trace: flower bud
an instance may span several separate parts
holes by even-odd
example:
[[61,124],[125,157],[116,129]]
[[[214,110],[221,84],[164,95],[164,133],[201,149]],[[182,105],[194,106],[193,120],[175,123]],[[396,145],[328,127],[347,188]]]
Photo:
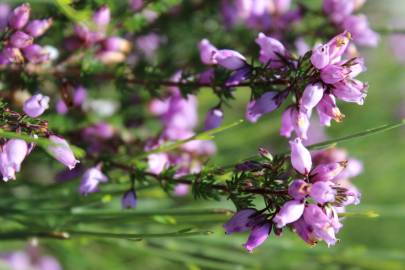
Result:
[[249,236],[247,241],[244,245],[248,252],[253,252],[253,249],[261,245],[268,237],[271,231],[272,227],[270,223],[265,223],[263,224],[254,226]]
[[21,164],[25,158],[28,153],[28,147],[27,143],[23,140],[17,139],[9,139],[5,144],[0,151],[0,171],[3,177],[3,181],[7,181],[11,179],[15,179],[15,173],[20,171]]
[[312,54],[310,59],[312,64],[318,69],[322,69],[327,66],[330,62],[329,50],[329,46],[327,45],[318,45],[312,52]]
[[299,200],[293,200],[286,202],[281,208],[279,212],[274,216],[273,221],[279,229],[290,223],[297,221],[302,215],[303,214],[305,205],[303,201]]
[[259,59],[262,64],[267,65],[272,68],[277,68],[281,67],[285,64],[281,59],[281,57],[285,57],[287,54],[287,50],[281,42],[276,39],[269,37],[262,33],[259,34],[255,41],[260,47],[260,54]]
[[122,52],[126,53],[130,51],[131,47],[131,45],[128,40],[125,39],[120,37],[108,37],[103,41],[102,45],[105,51],[115,51]]
[[220,50],[215,52],[213,56],[213,61],[215,62],[226,69],[232,70],[236,70],[243,67],[247,65],[245,57],[243,56],[238,52],[233,50],[229,50],[225,49],[226,50]]
[[8,22],[9,25],[12,29],[17,30],[21,29],[28,23],[31,9],[29,4],[23,4],[18,7],[14,9],[9,17]]
[[99,167],[92,167],[85,172],[82,178],[79,188],[79,192],[83,195],[88,195],[89,193],[93,193],[98,191],[98,185],[102,182],[107,182],[108,180],[107,176],[104,175],[101,171]]
[[38,37],[43,35],[51,26],[53,22],[52,19],[44,19],[42,20],[33,20],[30,22],[28,24],[25,28],[25,32],[28,34],[33,37]]
[[308,174],[310,172],[312,165],[312,161],[310,152],[304,147],[300,138],[297,138],[289,142],[290,143],[291,151],[291,163],[295,170],[304,175]]
[[310,112],[319,102],[322,98],[323,96],[324,90],[323,86],[319,83],[315,83],[317,84],[310,84],[306,86],[302,95],[300,102],[300,110],[301,110],[306,113]]
[[10,45],[13,47],[21,49],[26,47],[32,44],[33,42],[33,38],[29,35],[21,31],[18,31],[11,35],[10,40]]
[[205,119],[204,130],[209,130],[217,128],[220,126],[223,120],[224,116],[223,111],[219,108],[214,108],[208,111]]
[[123,196],[121,201],[121,205],[123,209],[127,208],[127,209],[131,208],[135,208],[137,204],[137,197],[134,189],[129,189],[131,190],[126,191]]
[[49,102],[50,98],[48,96],[44,96],[41,94],[36,94],[30,98],[24,103],[23,107],[23,111],[29,116],[34,118],[39,116],[43,114],[45,110],[49,108]]
[[213,58],[215,53],[217,52],[217,48],[210,43],[207,39],[204,39],[199,42],[198,46],[200,53],[200,58],[202,62],[203,63],[207,65],[212,65],[217,63],[215,59]]
[[247,231],[250,227],[251,219],[254,219],[257,212],[256,210],[251,208],[246,208],[248,209],[243,209],[234,214],[232,218],[227,222],[223,225],[224,228],[227,234],[230,234],[236,232],[240,232]]
[[75,158],[73,153],[68,144],[67,141],[62,138],[55,135],[51,135],[48,139],[52,142],[51,143],[48,147],[48,151],[50,155],[51,155],[57,160],[66,166],[70,169],[73,169],[79,161]]
[[49,59],[49,55],[48,51],[47,51],[40,46],[36,44],[32,44],[32,45],[26,47],[22,50],[24,55],[27,59],[29,61],[34,64],[38,64],[46,61]]
[[262,157],[268,160],[268,161],[272,161],[273,160],[273,156],[272,155],[267,149],[260,147],[259,149],[259,153],[261,156]]
[[335,189],[333,189],[333,182],[320,181],[315,183],[314,183],[311,188],[310,195],[317,203],[323,204],[329,202],[333,202],[337,193]]

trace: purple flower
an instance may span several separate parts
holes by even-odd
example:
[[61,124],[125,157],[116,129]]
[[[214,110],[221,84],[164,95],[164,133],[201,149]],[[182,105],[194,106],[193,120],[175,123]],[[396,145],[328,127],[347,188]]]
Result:
[[59,99],[58,101],[57,99],[56,105],[56,109],[57,113],[61,114],[62,115],[66,114],[68,111],[69,110],[67,106],[63,100],[64,99]]
[[322,44],[318,46],[312,51],[311,59],[310,57],[311,62],[317,69],[321,69],[325,67],[330,63],[329,46],[330,45],[322,45]]
[[303,218],[304,216],[305,223],[311,226],[314,235],[317,239],[321,239],[325,241],[329,246],[334,245],[337,241],[335,234],[338,229],[337,225],[331,217],[327,216],[325,212],[322,208],[314,204],[310,204],[305,207]]
[[186,184],[176,184],[173,191],[173,195],[178,197],[185,196],[190,193],[190,186]]
[[28,146],[26,142],[22,140],[18,139],[10,139],[3,145],[0,151],[0,171],[3,177],[3,181],[14,180],[15,178],[15,173],[20,171],[21,164],[25,158],[28,153]]
[[159,153],[155,154],[152,154],[148,156],[148,171],[155,174],[159,174],[164,170],[168,168],[169,164],[169,162],[167,154],[163,153]]
[[331,182],[324,181],[320,181],[315,183],[314,183],[311,188],[310,195],[315,201],[321,204],[323,204],[329,202],[333,202],[337,193],[335,189],[333,187],[333,183]]
[[13,10],[9,17],[8,22],[9,25],[12,29],[17,30],[21,29],[28,23],[31,9],[29,4],[27,3],[21,5]]
[[35,38],[36,37],[38,37],[44,34],[51,26],[53,22],[52,19],[44,19],[42,20],[33,20],[30,22],[29,22],[24,31],[31,36]]
[[248,65],[245,66],[237,70],[226,80],[225,85],[229,87],[236,86],[247,79],[248,79],[251,74],[251,67]]
[[99,166],[95,167],[93,167],[87,170],[86,171],[83,176],[80,184],[79,191],[82,195],[86,195],[90,193],[93,193],[98,191],[98,186],[100,183],[107,182],[108,180],[107,176],[102,173]]
[[331,181],[345,169],[347,164],[347,161],[343,161],[341,162],[335,162],[317,165],[311,172],[310,177],[312,182],[323,181]]
[[80,106],[86,101],[87,97],[87,90],[83,86],[79,86],[75,88],[73,95],[73,104],[76,106]]
[[144,4],[144,0],[130,0],[130,6],[133,11],[137,11],[141,9],[142,8]]
[[350,74],[350,70],[347,68],[343,66],[337,65],[329,65],[327,66],[321,70],[320,76],[323,82],[324,82],[328,84],[333,84],[343,80]]
[[43,114],[45,110],[49,108],[49,102],[50,98],[48,96],[44,96],[41,94],[36,94],[30,98],[24,103],[23,107],[23,111],[29,116],[34,118],[39,116]]
[[83,137],[88,138],[89,138],[94,141],[94,138],[106,140],[111,138],[113,137],[115,132],[114,127],[109,124],[105,122],[98,122],[100,123],[93,124],[87,127],[83,130]]
[[135,208],[137,204],[137,197],[134,189],[129,189],[131,190],[126,191],[123,196],[121,201],[121,205],[123,209],[127,208],[127,209],[131,208]]
[[301,200],[292,200],[287,202],[281,207],[281,208],[279,212],[274,216],[273,221],[279,229],[286,225],[296,221],[301,217],[304,211],[305,203]]
[[342,22],[345,18],[353,12],[355,8],[355,4],[356,0],[324,0],[323,3],[323,9],[324,11],[329,17],[333,22],[338,23]]
[[208,39],[204,39],[199,42],[198,46],[200,53],[200,58],[202,62],[203,63],[207,65],[212,65],[217,64],[216,60],[213,58],[215,53],[218,51],[216,47],[211,44]]
[[102,6],[94,13],[92,19],[95,24],[100,28],[98,29],[103,29],[109,24],[111,17],[110,11],[108,7],[106,6]]
[[352,15],[345,18],[342,23],[343,28],[348,30],[352,35],[354,42],[360,45],[372,47],[376,47],[379,41],[379,35],[370,28],[366,15]]
[[342,32],[344,33],[339,34],[330,40],[327,44],[329,48],[329,53],[330,63],[335,63],[333,62],[339,61],[340,57],[344,54],[349,45],[351,37],[351,33],[347,31]]
[[283,44],[279,41],[273,38],[269,37],[262,33],[259,33],[258,38],[257,36],[256,42],[260,47],[260,54],[259,59],[261,63],[267,65],[268,63],[270,68],[278,68],[284,66],[284,62],[282,61],[282,57],[287,57],[287,51]]
[[302,95],[300,102],[300,110],[301,110],[306,113],[310,112],[319,102],[323,96],[324,90],[323,86],[319,83],[315,83],[317,84],[310,84],[306,86]]
[[290,137],[292,132],[294,131],[294,124],[293,126],[294,117],[296,113],[296,108],[294,107],[289,107],[283,112],[282,116],[281,121],[280,135],[288,138]]
[[69,146],[68,142],[62,138],[58,136],[54,135],[50,135],[49,139],[51,143],[48,147],[48,151],[50,155],[51,155],[57,160],[66,166],[70,169],[73,169],[79,161],[75,158],[73,153]]
[[47,50],[36,44],[33,44],[26,47],[22,50],[24,54],[28,61],[32,62],[34,64],[38,64],[47,61],[49,58],[49,54]]
[[308,114],[305,112],[294,110],[293,117],[293,119],[292,119],[295,132],[298,137],[304,139],[302,140],[306,140],[308,139],[307,134],[309,127],[310,123]]
[[295,170],[304,175],[306,175],[310,172],[312,165],[312,161],[310,152],[306,149],[302,142],[300,138],[297,138],[289,142],[290,143],[291,151],[291,163]]
[[334,84],[334,88],[332,90],[333,95],[337,97],[339,99],[347,102],[351,102],[356,103],[362,106],[367,95],[367,91],[368,87],[367,83],[364,83],[358,80],[352,79],[348,79]]
[[224,115],[222,110],[219,108],[214,108],[208,111],[205,119],[204,130],[209,130],[217,128],[220,126],[223,120]]
[[254,249],[262,244],[268,237],[271,231],[272,227],[270,223],[266,223],[259,225],[255,225],[252,229],[247,241],[244,245],[248,252],[252,253]]
[[2,52],[2,56],[5,62],[8,63],[20,63],[24,62],[24,58],[20,50],[17,48],[6,46],[3,50]]
[[253,123],[257,122],[258,119],[263,115],[267,113],[269,113],[278,108],[281,104],[283,100],[283,99],[280,95],[280,93],[272,91],[273,92],[268,92],[264,93],[261,97],[255,100],[250,101],[247,106],[246,114],[245,115],[247,120]]
[[251,208],[246,208],[248,209],[243,209],[234,214],[234,216],[226,223],[223,226],[227,234],[230,234],[236,232],[243,232],[249,230],[254,222],[255,219],[257,215],[257,211],[256,210]]
[[26,47],[32,44],[33,42],[33,38],[29,35],[21,31],[18,31],[11,35],[11,36],[9,41],[11,46],[17,48],[21,49]]
[[309,191],[310,184],[301,179],[296,179],[298,180],[294,180],[290,185],[288,189],[288,194],[296,200],[300,200],[305,198],[308,195]]
[[225,50],[219,50],[214,53],[213,57],[213,61],[215,62],[226,69],[232,70],[236,70],[246,66],[247,65],[245,57],[238,52],[237,51],[224,49]]
[[102,43],[103,49],[107,51],[117,51],[124,52],[126,53],[130,51],[131,47],[131,45],[129,41],[123,38],[119,37],[109,37],[102,41]]
[[364,62],[364,58],[359,57],[353,58],[355,59],[350,60],[349,70],[350,70],[349,76],[350,78],[354,78],[355,77],[361,73],[366,71],[367,69],[365,66]]
[[316,244],[317,240],[314,235],[312,226],[307,224],[302,216],[301,218],[296,221],[297,222],[292,223],[293,229],[303,240],[312,246]]
[[[324,94],[323,98],[321,100],[318,104],[317,107],[317,111],[319,115],[321,122],[321,124],[326,125],[330,125],[330,119],[334,119],[335,121],[340,122],[343,120],[344,116],[336,105],[336,101],[334,96],[330,94]],[[322,121],[322,120],[326,120],[327,121]]]
[[5,30],[5,28],[7,25],[9,15],[11,10],[9,5],[6,3],[1,3],[0,6],[0,32]]

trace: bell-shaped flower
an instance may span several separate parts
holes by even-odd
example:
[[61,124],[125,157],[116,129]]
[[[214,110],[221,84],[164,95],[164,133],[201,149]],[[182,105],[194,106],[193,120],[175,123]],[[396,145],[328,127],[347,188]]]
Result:
[[268,237],[271,231],[272,227],[270,223],[265,223],[263,224],[255,225],[252,229],[247,241],[243,246],[245,247],[247,251],[251,253],[257,247],[264,243],[264,242]]
[[257,214],[256,210],[252,208],[246,208],[248,209],[243,209],[234,214],[232,218],[227,222],[223,225],[224,228],[227,234],[230,234],[236,232],[241,232],[249,230],[252,226],[252,223],[255,218]]
[[36,37],[42,36],[52,25],[53,22],[52,19],[43,19],[41,20],[34,20],[30,21],[26,27],[25,27],[24,31],[31,36],[35,38]]
[[13,47],[20,49],[24,48],[32,44],[33,42],[33,37],[21,31],[17,31],[11,35],[9,41],[10,45]]
[[298,180],[294,180],[290,185],[288,189],[288,194],[296,200],[300,200],[305,198],[309,193],[310,188],[310,184],[301,179],[296,179]]
[[267,65],[272,68],[278,68],[284,66],[284,62],[282,61],[282,57],[287,57],[287,50],[281,42],[276,39],[269,37],[262,33],[260,33],[256,39],[256,43],[260,46],[260,54],[259,59],[262,64]]
[[70,169],[73,169],[79,161],[75,158],[74,154],[66,140],[58,136],[54,135],[50,135],[49,139],[51,143],[50,144],[47,149],[50,155],[51,155],[57,160],[66,166]]
[[246,66],[247,65],[245,57],[238,52],[233,50],[223,49],[224,50],[219,50],[214,53],[213,57],[213,61],[214,61],[219,65],[225,68],[226,69],[232,70],[236,70]]
[[36,94],[31,97],[24,103],[23,107],[23,111],[29,116],[34,118],[39,116],[43,114],[45,110],[49,108],[49,102],[50,98],[48,96],[44,96],[41,94]]
[[14,180],[15,178],[15,174],[20,171],[21,164],[29,152],[27,143],[25,141],[18,139],[10,139],[3,145],[0,151],[0,171],[3,177],[3,181]]
[[21,29],[28,23],[31,9],[29,4],[27,3],[19,6],[13,10],[9,16],[8,20],[8,24],[12,29],[17,30]]
[[331,181],[345,169],[347,164],[347,161],[344,161],[340,162],[333,162],[324,164],[320,164],[315,167],[311,172],[310,174],[310,178],[312,182],[323,181]]
[[83,176],[79,187],[79,192],[83,195],[87,195],[91,193],[97,192],[99,190],[98,186],[100,183],[107,182],[108,180],[107,176],[102,173],[100,168],[98,165],[97,167],[93,167],[87,170],[86,171]]
[[306,149],[302,142],[300,138],[297,138],[289,142],[291,150],[291,163],[294,169],[300,173],[300,174],[307,175],[311,170],[312,165],[312,161],[310,152]]
[[333,202],[335,199],[337,192],[333,187],[334,184],[332,182],[324,181],[320,181],[315,183],[311,185],[310,195],[317,203],[324,204],[328,202]]
[[300,100],[300,110],[301,110],[306,113],[310,112],[319,102],[322,98],[324,93],[324,87],[319,83],[315,83],[317,84],[311,84],[307,85],[304,91]]
[[322,69],[328,65],[329,65],[330,62],[329,47],[328,45],[318,45],[312,52],[311,58],[310,59],[312,64],[318,69]]
[[127,209],[131,208],[135,208],[137,204],[137,198],[136,193],[134,189],[131,189],[127,191],[123,194],[123,196],[121,200],[121,204],[122,208]]
[[332,90],[333,95],[337,98],[344,101],[349,102],[357,103],[359,105],[363,105],[365,99],[367,95],[367,91],[368,87],[367,83],[364,83],[358,80],[352,79],[348,79],[334,84],[334,88]]
[[281,208],[278,213],[274,216],[273,221],[279,229],[286,225],[296,221],[301,217],[304,211],[305,204],[303,200],[290,200],[292,201],[287,201]]
[[222,121],[223,121],[224,115],[223,111],[219,108],[214,108],[210,110],[207,113],[204,124],[204,130],[209,130],[217,128],[221,125]]
[[262,95],[262,96],[255,100],[250,101],[247,106],[246,113],[245,115],[247,120],[253,123],[257,122],[258,119],[262,116],[267,113],[269,113],[278,108],[284,100],[284,94],[272,91],[271,92],[267,92]]
[[207,65],[212,65],[217,64],[216,60],[213,58],[215,53],[219,50],[208,41],[210,40],[204,39],[199,42],[198,46],[200,54],[200,58],[202,62],[203,63]]

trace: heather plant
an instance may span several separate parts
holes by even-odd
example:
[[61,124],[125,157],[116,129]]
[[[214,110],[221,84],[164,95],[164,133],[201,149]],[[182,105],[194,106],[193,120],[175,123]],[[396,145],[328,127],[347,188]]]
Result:
[[[352,107],[367,105],[367,96],[378,90],[363,79],[369,63],[361,50],[365,47],[377,47],[382,35],[401,34],[401,29],[382,28],[372,29],[366,15],[360,14],[364,1],[325,0],[321,1],[256,0],[190,1],[171,0],[143,1],[56,1],[0,4],[0,171],[2,178],[0,207],[3,220],[0,241],[16,240],[27,245],[24,249],[4,251],[2,262],[11,269],[62,269],[69,257],[58,260],[43,250],[59,241],[70,243],[63,249],[71,249],[87,241],[134,248],[138,254],[152,254],[172,262],[185,264],[190,269],[233,269],[230,259],[242,249],[253,257],[263,243],[276,242],[293,234],[311,247],[324,242],[330,253],[339,243],[339,233],[347,219],[377,217],[377,212],[361,209],[361,191],[351,181],[368,168],[339,144],[400,127],[405,122],[401,119],[328,139],[324,130],[346,125],[354,115]],[[217,136],[232,139],[242,135],[235,131],[248,124],[253,132],[242,141],[257,148],[255,156],[230,157],[224,162],[217,161],[222,149],[216,145]],[[170,238],[195,254],[212,239],[213,251],[202,257],[173,252],[163,244]],[[254,133],[264,128],[260,123],[268,117],[279,132],[266,131],[266,140],[277,142],[281,147],[254,141]],[[214,255],[224,245],[222,241],[228,241],[227,249],[219,258]],[[253,267],[250,260],[236,258],[237,264]],[[228,121],[242,108],[244,117],[235,121]],[[197,108],[201,101],[208,109],[202,113]],[[243,241],[236,235],[247,232]],[[249,100],[240,100],[241,91]],[[369,150],[368,156],[379,155]],[[203,97],[211,94],[209,102]],[[244,147],[235,143],[232,148]]]

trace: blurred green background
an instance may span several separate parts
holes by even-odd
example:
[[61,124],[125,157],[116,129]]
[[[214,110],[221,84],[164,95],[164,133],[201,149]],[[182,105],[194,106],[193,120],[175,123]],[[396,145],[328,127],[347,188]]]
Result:
[[[115,240],[104,240],[84,238],[65,241],[53,240],[40,240],[40,244],[48,254],[52,254],[60,260],[65,269],[202,269],[321,269],[325,270],[344,269],[405,269],[405,188],[404,184],[405,154],[405,129],[401,128],[373,136],[358,139],[339,145],[349,151],[350,155],[362,161],[364,165],[364,172],[353,181],[362,193],[362,203],[353,210],[360,211],[374,210],[380,214],[379,218],[352,217],[344,220],[344,227],[338,235],[342,242],[328,249],[323,243],[310,248],[294,234],[286,231],[282,237],[271,235],[264,245],[249,255],[242,247],[247,234],[225,236],[221,225],[228,217],[219,215],[195,217],[191,220],[169,217],[155,217],[153,221],[139,217],[121,224],[121,231],[135,232],[140,229],[144,231],[169,230],[194,226],[211,230],[213,234],[206,236],[167,239],[163,238],[139,241]],[[346,118],[341,124],[334,123],[326,132],[330,138],[336,138],[370,128],[397,121],[405,116],[405,65],[398,62],[392,52],[389,38],[382,36],[380,47],[373,49],[361,50],[361,54],[365,56],[368,71],[361,76],[361,80],[368,81],[370,86],[368,96],[364,106],[349,104],[339,104]],[[263,117],[256,125],[246,123],[219,135],[215,140],[218,147],[218,154],[211,160],[213,164],[225,165],[255,154],[258,146],[265,146],[273,152],[283,151],[287,146],[287,140],[278,137],[280,111]],[[173,208],[177,207],[198,208],[210,207],[233,208],[229,202],[194,201],[190,198],[166,198],[157,189],[147,189],[139,192],[139,209]],[[372,25],[376,27],[385,26],[403,20],[405,25],[405,3],[401,0],[389,0],[385,1],[369,0],[364,9]],[[249,97],[249,89],[238,89],[235,101],[231,102],[232,108],[225,109],[225,124],[243,118],[245,105]],[[202,90],[199,95],[199,101],[201,116],[211,107],[216,105],[216,99],[209,90]],[[25,248],[26,242],[4,241],[0,243],[0,250],[7,251]],[[109,203],[113,209],[118,207],[119,198],[115,198]],[[108,230],[109,224],[104,224],[104,230]]]

